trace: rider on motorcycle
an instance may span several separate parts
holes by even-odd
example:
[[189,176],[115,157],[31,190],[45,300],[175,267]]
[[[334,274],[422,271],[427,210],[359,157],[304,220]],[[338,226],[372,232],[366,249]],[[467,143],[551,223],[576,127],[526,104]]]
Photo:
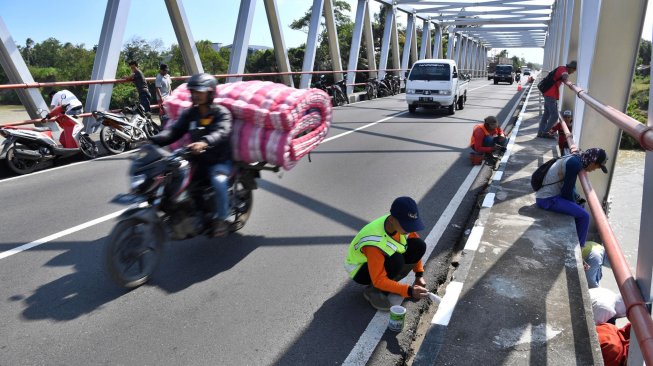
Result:
[[179,140],[184,134],[189,133],[192,143],[187,146],[194,156],[190,160],[195,166],[196,170],[194,174],[195,178],[208,175],[215,192],[215,211],[213,215],[213,236],[225,236],[229,230],[229,225],[226,220],[229,212],[228,187],[228,178],[233,168],[230,138],[232,127],[232,117],[230,112],[222,106],[213,102],[217,83],[214,77],[205,73],[192,75],[187,84],[187,88],[191,91],[193,106],[184,111],[179,117],[171,129],[162,131],[150,139],[159,146],[165,146]]

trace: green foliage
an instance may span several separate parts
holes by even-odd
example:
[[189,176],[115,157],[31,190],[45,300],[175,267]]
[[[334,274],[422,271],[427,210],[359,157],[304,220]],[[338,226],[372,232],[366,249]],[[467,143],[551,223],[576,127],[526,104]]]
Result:
[[[649,98],[650,76],[635,76],[631,85],[630,97],[628,102],[626,114],[644,124],[647,124]],[[620,143],[620,149],[641,149],[639,142],[627,134],[623,133]]]
[[646,40],[641,38],[638,51],[638,56],[637,65],[650,65],[651,60],[651,56],[652,46],[651,41]]

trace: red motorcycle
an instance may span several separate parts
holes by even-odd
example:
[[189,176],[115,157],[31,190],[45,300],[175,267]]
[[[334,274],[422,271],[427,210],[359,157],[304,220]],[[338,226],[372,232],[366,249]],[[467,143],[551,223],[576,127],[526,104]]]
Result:
[[[0,133],[5,139],[0,156],[6,154],[5,159],[10,169],[18,174],[27,174],[52,163],[55,159],[74,155],[81,152],[86,157],[92,159],[98,156],[98,148],[94,141],[83,130],[83,123],[74,116],[66,115],[64,107],[60,106],[50,112],[42,121],[52,118],[62,130],[59,139],[59,144],[54,140],[51,128],[47,127],[9,126],[0,127]],[[45,113],[41,109],[39,113]]]

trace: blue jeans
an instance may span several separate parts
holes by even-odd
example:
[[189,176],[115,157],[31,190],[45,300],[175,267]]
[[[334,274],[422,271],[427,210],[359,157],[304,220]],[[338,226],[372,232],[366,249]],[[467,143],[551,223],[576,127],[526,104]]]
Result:
[[228,189],[229,187],[228,178],[231,173],[233,165],[231,161],[220,163],[213,165],[208,168],[209,171],[211,184],[215,192],[214,197],[214,202],[216,211],[214,213],[214,219],[218,219],[225,220],[229,215],[229,204]]
[[589,268],[586,272],[586,276],[589,288],[594,288],[599,287],[599,283],[602,277],[602,266],[604,262],[605,256],[605,249],[601,250],[592,250],[587,256],[584,260],[589,266]]
[[557,100],[551,97],[544,96],[544,110],[541,121],[540,120],[538,131],[538,136],[547,132],[551,129],[558,119],[558,109]]
[[580,206],[574,202],[564,199],[559,195],[551,197],[543,198],[537,198],[536,201],[537,206],[545,210],[569,215],[575,218],[576,229],[579,242],[581,247],[584,247],[589,226],[589,214]]
[[486,136],[483,141],[482,146],[487,147],[493,147],[496,145],[500,145],[504,147],[506,146],[508,141],[505,137],[501,136],[491,137],[493,136]]

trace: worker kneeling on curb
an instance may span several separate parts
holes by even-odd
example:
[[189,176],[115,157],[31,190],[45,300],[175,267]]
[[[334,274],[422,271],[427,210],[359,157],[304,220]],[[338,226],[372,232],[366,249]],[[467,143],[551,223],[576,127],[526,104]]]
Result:
[[[368,224],[362,229],[351,242],[345,262],[345,268],[353,280],[358,283],[367,286],[363,292],[363,296],[376,309],[386,311],[390,310],[391,304],[387,297],[387,293],[395,293],[405,298],[410,297],[416,299],[427,298],[428,292],[423,275],[424,271],[421,259],[426,250],[426,243],[415,233],[424,229],[424,225],[419,216],[417,203],[409,197],[398,197],[391,205],[390,214],[382,216]],[[412,286],[398,282],[409,274],[412,269],[415,273],[415,280]]]

